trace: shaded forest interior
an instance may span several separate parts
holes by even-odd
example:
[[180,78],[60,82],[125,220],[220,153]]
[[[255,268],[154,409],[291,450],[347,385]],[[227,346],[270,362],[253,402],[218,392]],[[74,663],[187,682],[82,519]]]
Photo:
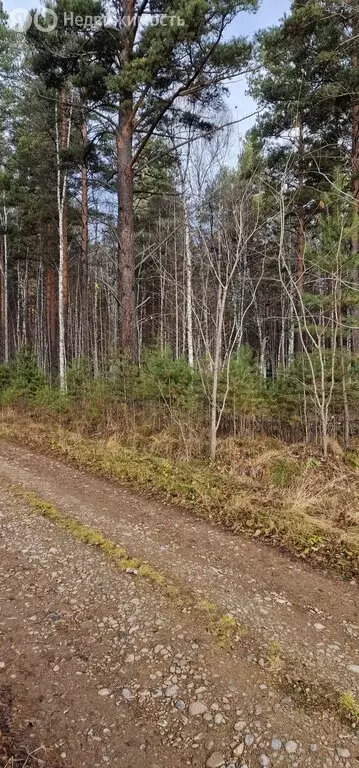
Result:
[[[320,445],[325,457],[334,440],[353,453],[358,432],[359,374],[359,74],[358,70],[359,10],[356,1],[294,0],[289,14],[279,25],[259,33],[253,41],[229,36],[236,14],[256,10],[256,3],[170,2],[149,5],[125,0],[111,8],[93,0],[71,2],[71,12],[87,18],[112,18],[97,25],[68,23],[68,6],[57,0],[27,25],[26,33],[10,28],[5,12],[0,17],[1,174],[0,246],[1,340],[0,394],[3,406],[28,407],[82,428],[87,434],[122,433],[123,438],[183,459],[217,457],[219,440],[257,436]],[[236,131],[225,103],[225,84],[244,73],[259,109],[256,123],[241,142],[235,168],[226,159]]]

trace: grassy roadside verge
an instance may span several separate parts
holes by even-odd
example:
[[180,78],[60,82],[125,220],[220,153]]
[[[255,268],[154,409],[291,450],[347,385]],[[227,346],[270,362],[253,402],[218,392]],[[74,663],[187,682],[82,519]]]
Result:
[[[114,439],[91,438],[51,424],[38,422],[22,413],[20,418],[13,412],[3,414],[0,419],[0,437],[64,459],[87,471],[122,482],[128,483],[134,488],[192,510],[211,521],[225,526],[235,532],[265,540],[311,562],[329,567],[346,579],[359,576],[359,527],[356,519],[339,527],[337,518],[324,517],[316,511],[314,495],[311,514],[310,493],[303,503],[303,494],[310,477],[312,482],[320,482],[319,474],[322,470],[314,464],[303,469],[301,477],[291,489],[281,487],[281,476],[296,462],[276,456],[270,459],[280,482],[263,481],[263,474],[257,479],[245,473],[228,471],[220,464],[213,466],[201,461],[172,461],[121,443]],[[352,487],[358,480],[355,472],[341,467],[341,478],[345,470],[345,486]],[[324,505],[332,502],[333,494],[328,491],[327,498],[321,499]],[[356,488],[352,503],[353,507],[357,493]],[[328,488],[334,485],[330,482]]]
[[198,598],[178,584],[173,583],[164,573],[147,562],[132,557],[123,546],[104,536],[101,532],[82,523],[75,517],[70,516],[64,513],[54,505],[42,499],[19,484],[9,484],[9,489],[12,494],[26,502],[34,513],[44,518],[59,527],[81,543],[98,549],[107,557],[122,571],[129,572],[135,576],[146,581],[160,589],[164,594],[178,605],[201,615],[205,618],[207,627],[218,646],[224,648],[239,640],[242,630],[232,616],[222,613],[216,604],[202,598]]

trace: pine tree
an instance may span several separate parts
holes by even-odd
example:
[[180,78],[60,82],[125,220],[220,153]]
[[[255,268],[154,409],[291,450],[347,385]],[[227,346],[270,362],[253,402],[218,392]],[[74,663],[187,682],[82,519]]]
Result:
[[325,0],[293,0],[291,13],[279,26],[259,34],[257,41],[257,53],[260,70],[252,80],[251,90],[264,111],[258,125],[258,131],[272,153],[272,164],[276,168],[290,167],[296,192],[298,282],[302,281],[304,237],[308,225],[320,210],[321,191],[329,189],[327,181],[338,164],[349,169],[351,161],[349,152],[352,130],[352,111],[358,99],[359,87],[359,73],[353,66],[349,31],[353,23],[350,6]]
[[[257,0],[243,0],[239,3],[227,0],[220,6],[212,0],[156,2],[125,0],[120,5],[114,4],[112,9],[114,17],[113,27],[105,26],[90,37],[87,47],[88,59],[82,57],[80,78],[89,79],[84,71],[86,63],[93,62],[91,88],[104,93],[103,106],[109,106],[117,112],[116,138],[118,208],[118,268],[121,317],[121,349],[133,357],[136,353],[135,324],[135,278],[133,180],[134,168],[151,137],[160,130],[165,118],[173,108],[180,113],[190,99],[200,104],[218,99],[222,81],[241,71],[248,60],[250,45],[241,38],[223,42],[224,32],[238,11],[255,9]],[[47,38],[42,47],[40,65],[43,71],[56,69],[55,65],[49,67],[49,47]],[[61,45],[57,62],[62,67]],[[155,23],[154,14],[161,19],[161,23]],[[37,33],[37,47],[41,46],[40,38]],[[56,62],[56,50],[50,54]]]

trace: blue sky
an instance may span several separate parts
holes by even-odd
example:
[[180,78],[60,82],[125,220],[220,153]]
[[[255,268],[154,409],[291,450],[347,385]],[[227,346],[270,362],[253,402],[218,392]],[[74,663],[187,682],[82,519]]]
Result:
[[[275,25],[290,10],[291,0],[262,0],[259,10],[256,14],[240,13],[230,29],[233,36],[242,35],[252,38],[257,31]],[[233,83],[230,88],[229,106],[234,119],[239,119],[251,114],[255,109],[256,105],[250,97],[246,95],[246,83],[244,78]],[[252,117],[239,124],[238,128],[235,132],[239,138],[244,135],[256,119]]]

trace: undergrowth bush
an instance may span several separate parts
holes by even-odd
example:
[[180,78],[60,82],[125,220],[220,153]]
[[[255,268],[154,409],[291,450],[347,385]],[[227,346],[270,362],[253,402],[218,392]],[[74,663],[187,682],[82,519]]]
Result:
[[23,347],[12,361],[7,366],[3,365],[0,375],[0,395],[2,404],[10,404],[16,400],[31,401],[36,395],[38,391],[46,386],[46,380],[44,375],[39,368],[30,347]]
[[[213,376],[209,359],[200,361],[198,369],[192,370],[184,357],[175,359],[170,349],[146,349],[142,356],[140,367],[123,356],[111,356],[107,370],[94,379],[88,360],[75,360],[68,366],[68,390],[66,395],[60,393],[58,388],[49,386],[30,349],[25,346],[10,364],[0,366],[0,404],[35,407],[48,417],[55,416],[58,423],[78,429],[85,434],[118,435],[131,445],[143,447],[162,456],[168,455],[174,458],[202,458],[208,454],[208,435],[210,395]],[[279,371],[275,380],[264,381],[259,372],[258,364],[249,348],[244,345],[220,375],[218,395],[218,413],[224,402],[224,409],[218,438],[232,436],[249,439],[259,434],[266,438],[297,442],[305,438],[320,442],[321,435],[313,398],[311,394],[308,361],[297,359],[289,369]],[[336,386],[333,395],[331,430],[330,437],[337,439],[336,428],[341,429],[342,394]],[[273,469],[273,482],[280,485],[290,482],[288,468],[278,467]],[[357,450],[353,449],[347,461],[355,467]],[[354,403],[354,392],[357,384],[352,383],[349,394]],[[359,372],[355,379],[353,367],[352,378],[359,381]],[[303,435],[303,423],[307,427]]]

